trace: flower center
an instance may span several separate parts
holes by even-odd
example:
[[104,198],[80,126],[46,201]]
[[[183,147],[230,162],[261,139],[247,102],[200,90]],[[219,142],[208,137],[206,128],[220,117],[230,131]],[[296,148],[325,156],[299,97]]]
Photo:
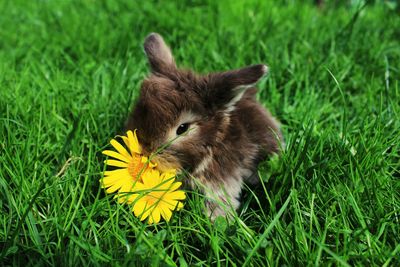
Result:
[[141,157],[139,156],[134,156],[134,160],[133,160],[128,164],[128,168],[127,168],[129,173],[135,181],[143,182],[142,181],[142,179],[140,175],[147,169],[147,166],[144,165],[147,163],[142,163],[141,161]]
[[158,200],[158,199],[150,195],[148,195],[144,197],[146,202],[147,202],[149,207],[152,207]]
[[144,198],[148,205],[148,207],[153,207],[158,206],[158,203],[162,201],[163,197],[165,192],[150,192],[150,193],[144,196]]

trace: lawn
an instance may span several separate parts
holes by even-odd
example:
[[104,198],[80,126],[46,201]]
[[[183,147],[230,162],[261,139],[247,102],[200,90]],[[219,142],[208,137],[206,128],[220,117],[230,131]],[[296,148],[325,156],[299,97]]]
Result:
[[[137,265],[190,266],[194,265],[233,266],[282,266],[327,265],[400,266],[400,24],[399,8],[393,1],[364,5],[355,3],[335,5],[315,6],[312,1],[213,1],[93,1],[17,1],[0,1],[0,184],[0,265],[114,266]],[[142,47],[145,36],[152,31],[160,32],[171,47],[179,66],[191,68],[203,73],[230,69],[265,62],[270,68],[270,74],[258,84],[258,98],[281,121],[287,146],[281,157],[266,160],[258,167],[262,185],[244,190],[239,215],[229,222],[219,217],[214,224],[203,214],[203,197],[196,192],[189,192],[184,209],[175,213],[171,221],[153,226],[140,222],[126,205],[120,205],[99,186],[104,168],[102,151],[108,146],[109,140],[122,131],[124,122],[138,94],[141,82],[149,71]]]

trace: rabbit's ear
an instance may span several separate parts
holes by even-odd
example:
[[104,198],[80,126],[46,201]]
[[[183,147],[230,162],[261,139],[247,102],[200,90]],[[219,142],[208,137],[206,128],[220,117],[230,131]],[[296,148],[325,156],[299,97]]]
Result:
[[213,91],[211,92],[206,92],[209,96],[213,95],[214,104],[217,104],[218,106],[233,107],[241,98],[246,90],[251,87],[263,77],[268,71],[268,66],[261,64],[257,64],[259,65],[254,65],[235,70],[212,74],[209,76],[210,82],[208,89]]
[[144,49],[150,64],[152,72],[157,73],[165,74],[176,68],[175,62],[173,56],[169,47],[165,43],[161,35],[157,33],[150,33],[146,38],[144,44]]

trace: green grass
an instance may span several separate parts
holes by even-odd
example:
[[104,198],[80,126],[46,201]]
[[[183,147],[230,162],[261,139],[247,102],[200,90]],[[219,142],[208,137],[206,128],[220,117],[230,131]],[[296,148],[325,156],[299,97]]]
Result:
[[[95,265],[179,265],[253,266],[268,265],[361,265],[400,266],[400,44],[400,17],[391,6],[384,4],[368,5],[361,10],[357,5],[328,5],[321,9],[311,4],[295,4],[290,1],[184,1],[166,3],[134,1],[0,1],[0,195],[0,265]],[[139,222],[126,206],[119,205],[99,188],[104,158],[100,153],[120,130],[148,70],[142,47],[143,38],[152,30],[161,33],[172,48],[179,65],[205,72],[234,68],[257,63],[268,63],[272,72],[259,85],[259,98],[282,122],[288,148],[282,156],[263,163],[260,167],[263,186],[245,190],[239,215],[231,224],[219,218],[214,225],[202,214],[202,197],[192,192],[183,211],[175,213],[171,222],[152,226]]]

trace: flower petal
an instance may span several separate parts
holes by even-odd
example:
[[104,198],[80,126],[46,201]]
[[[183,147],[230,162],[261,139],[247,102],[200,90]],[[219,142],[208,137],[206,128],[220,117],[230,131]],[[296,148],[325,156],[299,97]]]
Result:
[[181,187],[182,183],[180,182],[176,182],[174,183],[170,186],[169,191],[175,191]]
[[148,161],[148,166],[151,168],[153,168],[157,166],[157,163],[154,163],[150,161]]
[[153,224],[153,219],[151,215],[148,220],[148,224]]
[[109,177],[104,177],[101,181],[102,187],[109,187],[113,185],[114,184],[121,184],[121,177],[117,176],[107,176]]
[[108,193],[112,193],[120,189],[121,186],[118,184],[113,184],[113,185],[106,189],[107,194]]
[[114,183],[121,182],[125,183],[128,182],[132,182],[132,177],[128,174],[124,174],[120,175],[114,175],[104,176],[103,181],[105,183],[109,183],[113,182]]
[[131,194],[132,194],[133,191],[136,184],[135,181],[129,180],[131,181],[126,182],[122,185],[120,190],[119,191],[120,193]]
[[162,176],[161,174],[163,180],[170,180],[175,178],[176,174],[176,172],[166,171],[168,172],[163,172]]
[[129,148],[132,154],[134,153],[141,154],[141,147],[138,141],[135,129],[134,134],[130,129],[127,133],[127,135],[129,143]]
[[[103,188],[106,187],[110,187],[114,185],[116,185],[120,187],[120,191],[122,190],[128,192],[130,192],[134,190],[135,185],[137,182],[129,173],[127,168],[121,168],[123,169],[118,169],[110,171],[106,171],[104,172],[104,176],[100,181]],[[115,162],[110,162],[112,163],[125,164],[125,163],[117,161]]]
[[130,204],[130,203],[134,203],[138,199],[139,195],[137,194],[131,193],[133,194],[127,194],[127,198],[126,202]]
[[107,177],[111,176],[126,177],[130,177],[132,180],[132,176],[129,173],[127,168],[119,168],[121,169],[117,169],[109,171],[104,171],[104,176]]
[[160,219],[160,209],[159,207],[155,207],[152,212],[151,214],[152,220],[153,218],[153,223],[159,223]]
[[140,200],[139,198],[137,199],[135,199],[135,203],[133,205],[132,209],[136,217],[139,217],[142,213],[145,207],[146,202],[144,200]]
[[145,171],[142,175],[143,184],[148,188],[153,188],[159,184],[160,184],[161,180],[160,179],[160,174],[158,170],[154,169],[151,169],[146,172]]
[[174,210],[177,205],[178,201],[176,200],[168,200],[164,198],[160,203],[160,205],[161,205],[165,208],[167,208],[171,210]]
[[148,188],[144,186],[144,184],[138,181],[135,186],[134,191],[135,193],[140,194],[140,197],[142,197],[146,194],[148,193]]
[[107,160],[105,161],[104,161],[106,165],[118,167],[127,168],[128,166],[128,164],[124,162],[115,160]]
[[129,163],[131,160],[120,154],[114,151],[108,150],[106,150],[101,153],[103,154],[119,160]]
[[133,158],[131,156],[125,148],[118,142],[114,139],[113,138],[110,142],[110,143],[120,154],[128,159],[129,159]]
[[184,206],[182,202],[178,202],[178,204],[176,208],[176,212],[177,211],[181,210]]
[[179,191],[169,192],[166,196],[166,198],[176,200],[182,200],[186,199],[186,195],[184,191],[178,190]]
[[[144,208],[141,212],[140,211],[138,218],[140,215],[140,220],[142,221],[146,219],[151,213],[153,209],[152,205],[151,207],[147,202],[144,203],[146,204]],[[152,222],[152,218],[150,216],[149,220]]]
[[117,198],[119,203],[123,204],[124,203],[131,203],[136,199],[137,195],[130,192],[125,192],[121,190],[117,193],[119,194],[116,194],[115,198]]
[[149,159],[148,157],[144,156],[141,157],[141,162],[147,165],[148,165],[148,167],[153,168],[158,165],[156,163],[152,163]]
[[125,136],[120,136],[123,140],[126,146],[126,147],[130,148],[129,143],[129,139]]
[[161,181],[156,187],[156,188],[161,189],[163,189],[167,191],[173,191],[175,190],[171,190],[172,185],[175,179],[176,178],[169,178],[171,179],[166,179]]
[[169,222],[172,215],[172,213],[170,209],[166,207],[162,207],[164,208],[160,208],[161,214],[164,219],[168,222]]

